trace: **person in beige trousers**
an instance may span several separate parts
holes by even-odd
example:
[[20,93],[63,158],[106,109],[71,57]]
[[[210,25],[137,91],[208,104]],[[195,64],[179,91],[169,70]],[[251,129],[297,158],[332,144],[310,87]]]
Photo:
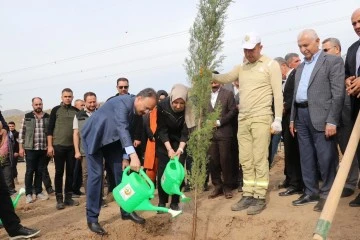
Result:
[[[239,96],[240,100],[238,120],[238,138],[240,163],[243,170],[243,195],[241,199],[230,208],[234,211],[238,211],[247,209],[247,215],[253,215],[258,214],[265,208],[266,204],[265,198],[269,182],[268,148],[270,141],[271,133],[276,134],[280,134],[282,130],[281,124],[283,107],[282,84],[282,77],[279,65],[277,62],[261,54],[262,47],[260,36],[256,33],[252,32],[245,35],[242,46],[246,60],[243,64],[236,66],[231,72],[224,74],[213,74],[213,80],[222,83],[228,83],[239,79]],[[274,113],[271,107],[274,101]]]

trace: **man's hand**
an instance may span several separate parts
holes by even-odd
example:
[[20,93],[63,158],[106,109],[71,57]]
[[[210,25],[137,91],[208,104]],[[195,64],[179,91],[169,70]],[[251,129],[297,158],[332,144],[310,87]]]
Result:
[[47,153],[48,156],[52,158],[55,154],[54,155],[54,150],[53,146],[48,146]]
[[132,153],[131,155],[130,153],[130,166],[132,170],[138,172],[140,170],[141,164],[137,154],[136,153]]
[[350,87],[351,83],[355,78],[355,76],[351,76],[349,77],[345,80],[345,84],[346,88]]
[[179,159],[180,157],[180,155],[184,152],[182,148],[177,148],[179,149],[175,152],[175,157],[176,155]]
[[80,160],[81,160],[81,153],[79,152],[75,152],[75,159]]
[[281,133],[282,129],[282,127],[281,123],[282,119],[278,117],[276,117],[274,121],[271,125],[271,133],[273,134],[277,134]]
[[141,141],[137,140],[134,140],[133,144],[135,148],[141,145]]
[[131,165],[130,164],[128,159],[123,159],[122,162],[122,170],[124,170],[127,166]]
[[335,125],[327,123],[325,129],[325,134],[326,138],[329,138],[335,135],[336,135],[336,129],[337,127]]
[[290,121],[289,129],[292,136],[293,137],[295,137],[296,130],[294,124],[293,120],[291,123]]
[[346,88],[346,90],[349,95],[356,96],[360,93],[360,77],[357,78],[353,77],[349,77],[347,80],[346,78],[346,83],[349,82],[348,80],[349,78],[352,79],[352,80],[349,81],[351,82],[349,87]]
[[14,155],[14,157],[18,157],[19,155],[19,153],[15,152]]
[[22,148],[20,149],[19,150],[19,156],[23,158],[25,156],[25,152],[23,148]]

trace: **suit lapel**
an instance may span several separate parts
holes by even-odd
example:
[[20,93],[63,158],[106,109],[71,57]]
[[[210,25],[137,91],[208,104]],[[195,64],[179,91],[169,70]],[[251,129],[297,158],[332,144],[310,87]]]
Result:
[[311,74],[308,86],[309,88],[311,84],[314,79],[314,78],[316,74],[319,70],[324,62],[326,57],[325,53],[322,51],[319,56],[316,63],[315,64],[314,68]]
[[298,76],[298,78],[295,77],[295,95],[297,92],[299,83],[301,78],[302,72],[304,68],[305,63],[303,61],[298,67],[296,70],[296,76]]

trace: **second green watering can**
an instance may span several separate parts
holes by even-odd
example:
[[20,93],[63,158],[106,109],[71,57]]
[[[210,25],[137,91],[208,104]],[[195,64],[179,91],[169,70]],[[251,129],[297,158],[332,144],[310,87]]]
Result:
[[168,162],[165,169],[161,179],[161,185],[163,189],[167,194],[171,195],[175,194],[180,196],[182,202],[187,202],[191,200],[190,198],[185,196],[184,193],[181,192],[180,187],[181,186],[185,176],[185,170],[183,166],[179,161],[179,158],[176,156]]
[[115,200],[120,207],[124,210],[129,213],[139,210],[142,211],[158,211],[170,213],[174,218],[183,212],[181,211],[177,211],[163,207],[157,207],[151,204],[150,200],[154,197],[155,188],[153,183],[143,170],[141,167],[139,173],[133,172],[129,174],[130,170],[130,165],[124,169],[121,182],[118,186],[113,189],[113,195]]

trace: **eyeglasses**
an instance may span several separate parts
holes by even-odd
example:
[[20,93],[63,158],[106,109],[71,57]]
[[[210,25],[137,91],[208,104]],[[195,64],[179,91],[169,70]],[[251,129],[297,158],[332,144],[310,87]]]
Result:
[[333,46],[329,48],[324,48],[323,51],[326,52],[330,51],[331,48],[336,48]]
[[129,86],[118,86],[119,89],[128,89]]

